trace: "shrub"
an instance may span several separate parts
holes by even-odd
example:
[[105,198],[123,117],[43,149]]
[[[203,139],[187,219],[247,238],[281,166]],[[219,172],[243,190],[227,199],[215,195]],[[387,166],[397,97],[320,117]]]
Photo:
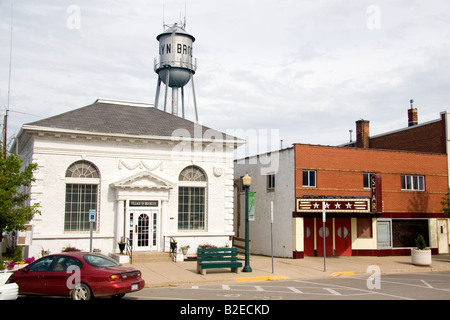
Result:
[[422,235],[419,235],[416,240],[415,242],[417,247],[419,250],[423,250],[427,249],[426,243]]
[[18,262],[23,260],[22,255],[22,248],[21,246],[17,246],[14,252],[13,260],[14,262]]
[[65,247],[62,250],[62,252],[80,252],[81,250],[75,247],[69,246]]

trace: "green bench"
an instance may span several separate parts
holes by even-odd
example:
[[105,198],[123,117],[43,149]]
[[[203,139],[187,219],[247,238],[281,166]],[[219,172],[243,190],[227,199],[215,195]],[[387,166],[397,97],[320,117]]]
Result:
[[206,273],[206,269],[219,268],[231,268],[233,272],[239,273],[243,263],[237,261],[237,248],[198,248],[197,253],[197,271],[203,275],[207,274]]

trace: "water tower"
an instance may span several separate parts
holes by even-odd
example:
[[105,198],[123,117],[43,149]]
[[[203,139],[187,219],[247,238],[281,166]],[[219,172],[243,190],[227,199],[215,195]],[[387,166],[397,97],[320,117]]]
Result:
[[165,83],[164,111],[167,111],[167,103],[168,87],[172,88],[172,114],[178,115],[178,99],[179,89],[181,89],[181,101],[182,111],[181,116],[185,118],[184,86],[190,82],[192,85],[192,90],[195,112],[195,119],[198,123],[198,118],[193,78],[196,68],[196,62],[193,64],[193,43],[196,39],[184,30],[186,24],[179,25],[176,23],[172,25],[164,25],[165,30],[155,38],[159,41],[159,58],[155,59],[154,66],[154,70],[158,75],[158,79],[154,106],[158,108],[159,97],[160,95],[161,83]]

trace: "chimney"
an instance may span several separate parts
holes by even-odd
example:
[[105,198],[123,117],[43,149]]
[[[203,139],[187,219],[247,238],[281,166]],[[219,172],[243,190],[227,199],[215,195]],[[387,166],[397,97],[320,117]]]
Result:
[[359,148],[369,148],[369,122],[370,121],[361,119],[361,120],[356,121],[356,142],[355,146]]
[[410,101],[411,107],[412,108],[408,109],[408,127],[410,127],[418,124],[418,113],[417,108],[414,108],[413,105],[414,100],[412,98]]

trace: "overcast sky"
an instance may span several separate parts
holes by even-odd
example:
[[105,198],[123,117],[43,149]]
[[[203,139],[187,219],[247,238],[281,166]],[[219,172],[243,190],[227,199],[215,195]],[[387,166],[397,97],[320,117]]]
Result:
[[[195,76],[195,89],[200,123],[224,132],[255,131],[259,152],[279,148],[279,139],[285,148],[295,142],[330,145],[337,145],[348,141],[350,128],[355,138],[355,121],[362,118],[370,121],[371,135],[406,127],[410,98],[419,110],[419,123],[437,119],[441,111],[450,110],[450,2],[446,0],[421,1],[333,0],[312,1],[298,0],[188,0],[184,1],[140,0],[124,1],[0,0],[0,108],[2,117],[7,107],[10,51],[11,6],[13,2],[13,39],[8,128],[9,136],[17,134],[21,125],[91,104],[98,98],[103,98],[154,103],[158,75],[153,70],[154,59],[158,54],[157,35],[163,31],[163,19],[166,24],[178,22],[186,15],[186,30],[195,37],[194,52],[198,67]],[[187,96],[192,97],[192,90],[187,86]],[[193,103],[187,102],[192,117]]]

